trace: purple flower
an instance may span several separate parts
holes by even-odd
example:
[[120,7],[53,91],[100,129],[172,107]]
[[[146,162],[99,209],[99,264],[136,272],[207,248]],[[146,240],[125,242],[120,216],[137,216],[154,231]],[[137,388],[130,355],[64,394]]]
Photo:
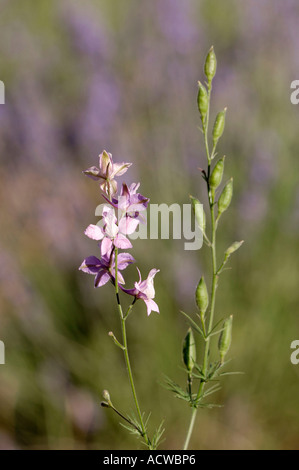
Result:
[[94,166],[87,169],[83,173],[94,180],[101,180],[100,188],[110,196],[117,192],[117,182],[113,179],[117,176],[123,175],[132,164],[130,163],[114,163],[112,158],[112,154],[108,153],[104,150],[99,156],[99,168]]
[[[105,238],[101,245],[101,260],[94,256],[87,257],[83,262],[79,268],[79,269],[86,273],[91,274],[95,276],[94,287],[100,287],[106,284],[110,280],[115,281],[115,256],[111,244],[111,249],[107,251],[107,248],[104,243]],[[124,270],[127,266],[135,261],[133,257],[128,253],[120,253],[117,258],[118,266],[118,271],[117,275],[118,283],[123,284],[125,283],[123,277],[119,271]]]
[[147,308],[147,315],[149,316],[152,310],[159,313],[159,307],[153,299],[155,296],[155,291],[153,281],[156,274],[160,270],[156,269],[152,269],[149,274],[146,280],[142,281],[141,275],[139,269],[137,268],[139,275],[139,281],[135,283],[135,287],[132,289],[126,289],[121,286],[120,287],[124,292],[130,295],[134,296],[138,299],[142,299],[145,303]]

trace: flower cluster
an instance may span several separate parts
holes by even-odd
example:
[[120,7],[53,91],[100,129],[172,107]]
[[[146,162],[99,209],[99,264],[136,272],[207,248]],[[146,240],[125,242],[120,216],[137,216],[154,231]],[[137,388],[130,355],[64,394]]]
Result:
[[90,224],[85,231],[85,236],[100,242],[101,259],[91,255],[85,259],[79,269],[86,273],[94,275],[95,279],[94,283],[95,287],[100,287],[111,281],[114,285],[116,281],[123,292],[145,302],[148,316],[153,311],[159,312],[158,306],[154,301],[155,293],[153,281],[156,274],[159,270],[155,269],[151,270],[146,280],[142,280],[138,267],[139,280],[132,289],[124,289],[125,280],[120,272],[131,264],[135,262],[133,256],[126,252],[118,253],[118,249],[129,249],[133,247],[127,236],[135,232],[142,218],[142,212],[146,211],[149,199],[137,192],[140,184],[133,183],[128,187],[124,182],[118,196],[118,186],[115,178],[124,174],[132,163],[114,163],[110,153],[103,151],[99,156],[99,168],[93,167],[87,169],[84,174],[95,180],[99,181],[102,195],[106,202],[102,210],[102,226]]

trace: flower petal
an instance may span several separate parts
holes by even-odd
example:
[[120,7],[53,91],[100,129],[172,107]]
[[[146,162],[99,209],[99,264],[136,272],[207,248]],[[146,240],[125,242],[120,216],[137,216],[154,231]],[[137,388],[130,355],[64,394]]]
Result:
[[136,194],[136,192],[138,189],[140,185],[140,182],[136,183],[132,183],[130,186],[129,191],[131,195],[134,194]]
[[104,150],[99,156],[99,166],[101,174],[105,177],[107,177],[108,167],[111,166],[112,168],[112,155]]
[[139,220],[135,218],[136,219],[134,219],[130,217],[124,217],[120,220],[119,225],[119,229],[122,234],[129,235],[135,232],[139,224]]
[[102,257],[110,258],[111,253],[113,245],[112,240],[106,237],[104,237],[101,244],[101,253]]
[[150,315],[151,311],[156,311],[154,312],[160,313],[159,310],[159,308],[155,301],[151,299],[147,299],[149,300],[144,300],[145,303],[147,308],[147,313],[148,317]]
[[109,191],[110,195],[115,195],[117,192],[117,187],[118,189],[117,182],[113,179],[109,180],[107,182],[108,188],[109,186]]
[[83,261],[79,269],[80,270],[86,273],[96,275],[101,267],[101,262],[98,258],[94,256],[90,256],[83,260]]
[[104,206],[102,214],[105,224],[103,230],[104,234],[110,238],[114,238],[117,234],[119,230],[117,225],[116,224],[117,221],[113,207],[105,206]]
[[129,295],[136,296],[137,296],[138,292],[135,288],[130,289],[126,289],[121,285],[119,286],[122,291]]
[[116,176],[120,176],[123,175],[132,164],[133,163],[127,163],[121,162],[123,163],[114,163],[112,172],[110,176],[111,178]]
[[85,175],[96,181],[100,178],[102,178],[100,171],[97,167],[93,166],[84,171],[83,172]]
[[105,269],[99,271],[95,278],[95,284],[94,282],[95,287],[100,287],[106,284],[111,278],[109,274]]
[[132,244],[131,243],[123,234],[119,233],[118,234],[115,238],[113,243],[116,247],[122,249],[127,249],[132,248]]
[[106,201],[108,203],[114,207],[114,208],[118,209],[118,199],[114,198],[112,198],[112,202],[105,194],[102,194],[102,196]]
[[86,228],[85,233],[86,236],[94,240],[102,240],[104,236],[102,229],[99,226],[91,224]]
[[118,283],[122,284],[126,284],[125,283],[124,279],[121,273],[119,271],[118,273]]
[[119,270],[123,270],[129,265],[135,262],[135,260],[132,255],[131,255],[128,253],[120,253],[119,252],[117,262],[118,260],[118,268]]
[[148,299],[153,299],[155,296],[155,292],[154,285],[153,281],[154,277],[159,270],[158,270],[154,268],[150,271],[148,276],[147,279],[138,283],[138,287],[139,291],[145,295]]

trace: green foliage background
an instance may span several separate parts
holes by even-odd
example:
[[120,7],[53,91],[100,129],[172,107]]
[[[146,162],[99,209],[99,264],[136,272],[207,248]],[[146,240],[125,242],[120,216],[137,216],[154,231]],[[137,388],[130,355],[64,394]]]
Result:
[[[204,152],[196,106],[197,80],[203,79],[202,67],[207,50],[213,43],[218,59],[218,72],[214,83],[213,112],[228,107],[225,133],[218,150],[227,155],[225,177],[234,176],[235,190],[233,201],[221,224],[219,252],[235,240],[246,239],[243,247],[232,257],[231,270],[222,275],[217,300],[217,316],[234,315],[233,341],[230,353],[232,368],[246,374],[225,378],[216,399],[224,408],[199,412],[191,448],[208,449],[299,449],[299,367],[290,363],[290,343],[299,336],[298,248],[299,218],[298,108],[290,103],[290,84],[299,74],[298,32],[299,6],[297,1],[195,0],[178,1],[90,0],[83,3],[67,1],[1,1],[0,36],[0,78],[6,85],[6,104],[0,107],[1,210],[0,267],[0,337],[6,345],[6,364],[0,367],[0,448],[128,449],[137,444],[119,425],[118,418],[99,406],[102,388],[109,389],[113,401],[127,411],[133,407],[122,356],[106,333],[111,330],[119,336],[119,324],[111,286],[93,290],[92,279],[77,270],[84,256],[96,254],[96,246],[82,234],[88,223],[95,223],[94,209],[101,201],[97,185],[83,176],[81,170],[97,163],[97,156],[104,148],[112,153],[116,161],[133,161],[133,167],[125,176],[126,182],[141,181],[141,191],[155,203],[189,203],[189,193],[204,201],[204,183],[197,168],[204,164]],[[210,268],[206,250],[185,251],[181,240],[137,240],[132,251],[144,276],[153,266],[162,270],[156,277],[156,298],[162,314],[147,317],[143,303],[128,320],[129,344],[142,408],[152,412],[153,427],[164,417],[166,431],[164,449],[182,448],[190,411],[161,386],[164,373],[183,383],[181,347],[188,325],[178,311],[195,312],[194,290],[201,274]],[[134,266],[128,270],[128,285],[137,277]]]

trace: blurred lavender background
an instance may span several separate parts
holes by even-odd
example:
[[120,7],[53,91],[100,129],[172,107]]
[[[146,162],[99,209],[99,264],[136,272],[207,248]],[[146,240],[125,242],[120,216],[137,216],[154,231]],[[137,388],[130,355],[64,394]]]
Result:
[[[190,192],[204,201],[203,183],[197,168],[205,162],[196,104],[197,80],[203,79],[202,65],[207,51],[213,43],[218,59],[218,72],[214,83],[213,112],[228,106],[226,131],[219,150],[227,155],[226,177],[234,175],[235,195],[230,213],[223,222],[220,247],[224,249],[234,240],[247,240],[233,260],[219,287],[218,317],[234,313],[234,339],[231,351],[232,369],[245,371],[245,375],[226,378],[217,399],[225,407],[200,413],[192,443],[192,448],[231,449],[299,449],[299,367],[290,364],[290,343],[299,336],[298,248],[299,222],[298,108],[290,103],[290,82],[299,78],[299,3],[294,0],[213,0],[94,1],[74,2],[70,0],[27,2],[2,0],[0,23],[0,78],[6,85],[6,104],[0,106],[1,215],[0,256],[0,338],[6,345],[6,364],[0,367],[0,448],[5,449],[83,449],[134,448],[137,444],[119,425],[117,418],[99,407],[102,389],[108,388],[115,403],[122,403],[125,410],[133,407],[128,386],[119,386],[127,380],[122,358],[106,334],[111,330],[118,332],[118,320],[110,287],[94,290],[90,279],[77,270],[84,256],[94,253],[95,246],[82,234],[87,225],[96,221],[94,210],[101,201],[97,185],[82,175],[82,170],[96,163],[98,154],[106,148],[116,160],[134,162],[125,178],[127,182],[140,181],[142,192],[154,203],[187,203]],[[156,297],[162,314],[148,317],[140,304],[128,327],[137,385],[145,411],[152,409],[153,427],[164,416],[166,429],[164,448],[181,448],[190,412],[159,385],[165,373],[182,381],[180,349],[187,326],[178,310],[194,312],[194,289],[205,267],[209,267],[206,250],[184,252],[183,241],[136,241],[134,245],[134,256],[144,274],[153,266],[161,270],[156,279]],[[129,282],[133,282],[136,271],[132,267]]]

